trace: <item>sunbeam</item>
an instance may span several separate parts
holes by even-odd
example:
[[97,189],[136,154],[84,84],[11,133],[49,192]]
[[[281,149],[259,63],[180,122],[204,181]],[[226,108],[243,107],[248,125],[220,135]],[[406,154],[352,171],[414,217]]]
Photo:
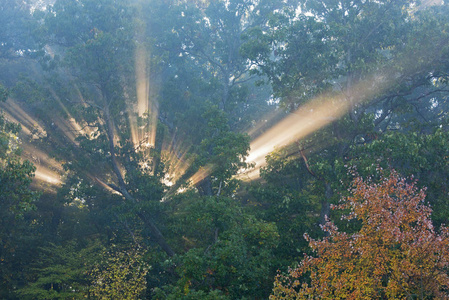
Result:
[[200,168],[194,175],[189,178],[188,182],[189,182],[193,185],[195,185],[202,181],[203,180],[212,173],[214,166],[211,164],[209,164],[205,166]]
[[23,132],[31,137],[31,138],[36,139],[47,136],[47,133],[37,120],[32,117],[26,112],[16,104],[12,98],[8,98],[4,103],[0,102],[0,108],[3,109],[7,119],[12,122],[21,124]]
[[[136,37],[137,41],[135,53],[135,69],[136,87],[137,105],[128,105],[128,112],[131,131],[131,138],[135,148],[137,149],[143,145],[147,148],[155,146],[158,115],[158,106],[155,99],[154,92],[151,91],[150,84],[150,66],[148,62],[149,54],[144,42],[145,31],[144,26],[137,26],[136,31]],[[140,124],[137,118],[143,118],[144,124]]]
[[[90,135],[94,132],[88,127],[82,127],[76,120],[72,115],[64,104],[56,94],[53,89],[50,89],[51,94],[52,92],[53,97],[59,105],[63,110],[67,117],[65,118],[58,116],[53,116],[51,121],[61,129],[63,133],[74,145],[79,146],[79,143],[75,140],[78,135]],[[76,86],[80,99],[81,103],[85,106],[87,106],[78,88]]]
[[128,103],[127,108],[129,124],[130,124],[131,140],[136,151],[141,151],[148,156],[150,149],[155,146],[156,139],[158,112],[158,108],[153,96],[150,93],[150,85],[146,61],[147,53],[143,45],[138,45],[135,56],[136,72],[136,86],[137,104],[135,105]]
[[[287,145],[295,141],[303,138],[320,129],[341,117],[351,109],[364,102],[371,99],[374,94],[387,89],[392,83],[381,76],[369,76],[363,81],[355,85],[349,90],[337,94],[333,93],[322,95],[312,100],[284,118],[265,133],[254,140],[250,145],[250,153],[246,161],[255,164],[255,168],[246,171],[242,171],[238,176],[241,180],[250,180],[258,178],[259,169],[265,165],[265,156],[276,149]],[[205,178],[210,175],[214,168],[214,165],[207,165],[199,170],[189,179],[194,185],[200,182]]]
[[170,169],[170,175],[173,179],[174,183],[182,177],[193,162],[193,158],[187,159],[186,157],[188,153],[189,149],[185,149],[182,154],[178,157],[175,153],[171,153],[168,159],[168,161],[174,161],[175,163]]
[[58,174],[47,169],[46,168],[38,167],[35,172],[35,179],[38,181],[42,181],[47,183],[51,185],[60,185],[63,183]]
[[61,176],[65,173],[61,163],[50,157],[44,152],[40,150],[24,139],[21,146],[24,151],[23,152],[22,157],[32,162],[36,168],[35,175],[35,179],[39,181],[44,181],[52,185],[58,185],[62,184]]
[[20,124],[22,128],[21,139],[21,144],[20,146],[23,150],[22,157],[28,160],[34,164],[36,168],[34,181],[34,185],[40,186],[39,182],[44,182],[51,185],[58,185],[62,184],[61,176],[64,172],[62,165],[54,159],[49,157],[46,153],[38,149],[32,145],[32,141],[47,136],[47,133],[42,125],[35,119],[16,104],[13,99],[9,98],[6,102],[0,104],[1,108],[3,108],[6,118],[11,122]]
[[251,150],[249,155],[247,161],[256,165],[254,169],[243,172],[239,174],[239,178],[245,180],[250,180],[258,178],[259,174],[259,169],[266,164],[264,157],[277,148],[283,147],[295,141],[302,139],[345,115],[349,110],[364,102],[369,101],[377,93],[384,91],[393,84],[388,80],[381,76],[375,75],[367,78],[344,92],[339,92],[336,96],[332,93],[320,96],[303,105],[297,110],[289,115],[251,143]]
[[180,141],[176,138],[176,134],[173,134],[173,137],[167,142],[168,138],[164,138],[162,145],[162,152],[164,161],[169,162],[168,169],[169,178],[171,178],[171,181],[174,183],[184,175],[190,165],[192,164],[193,160],[192,158],[187,158],[189,151],[191,147],[186,145],[184,142]]
[[137,112],[140,117],[149,110],[148,100],[149,98],[149,83],[147,69],[147,62],[146,64],[147,55],[145,47],[139,43],[136,48],[135,58],[136,80],[136,88],[137,102],[138,100],[137,107]]
[[56,172],[63,172],[63,168],[61,164],[53,158],[49,157],[46,153],[41,150],[40,150],[31,144],[24,140],[21,146],[24,151],[24,152],[23,156],[33,162],[35,165],[44,167],[52,170]]
[[136,84],[136,89],[137,103],[136,107],[131,104],[128,105],[128,109],[129,121],[130,124],[132,141],[135,147],[138,148],[144,139],[146,134],[145,126],[139,126],[138,123],[137,118],[142,117],[148,112],[149,108],[149,82],[147,74],[146,57],[146,51],[143,45],[138,44],[136,48],[135,56]]
[[[252,180],[258,178],[260,168],[266,164],[265,159],[266,155],[274,150],[285,146],[295,141],[302,139],[345,115],[351,109],[356,110],[357,106],[373,100],[374,97],[385,92],[397,83],[399,77],[397,73],[389,67],[386,67],[369,76],[363,80],[349,88],[338,92],[333,92],[319,96],[307,103],[303,105],[297,110],[289,115],[266,132],[251,142],[250,148],[251,148],[247,161],[256,165],[254,169],[248,170],[242,170],[238,177],[243,180]],[[401,59],[396,62],[397,70],[401,70],[402,75],[412,73],[419,69],[422,64],[426,63],[425,59],[417,60],[412,60],[412,58],[421,57],[426,59],[438,56],[437,53],[431,53],[424,47],[412,53],[407,53],[403,54]]]

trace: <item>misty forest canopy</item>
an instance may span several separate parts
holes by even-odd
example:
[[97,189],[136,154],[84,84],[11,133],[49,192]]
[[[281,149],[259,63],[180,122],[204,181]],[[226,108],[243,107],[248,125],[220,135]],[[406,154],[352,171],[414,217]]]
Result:
[[449,5],[448,1],[375,0],[311,0],[305,1],[279,0],[57,0],[53,1],[3,0],[0,4],[0,286],[0,299],[441,299],[449,297],[449,220]]

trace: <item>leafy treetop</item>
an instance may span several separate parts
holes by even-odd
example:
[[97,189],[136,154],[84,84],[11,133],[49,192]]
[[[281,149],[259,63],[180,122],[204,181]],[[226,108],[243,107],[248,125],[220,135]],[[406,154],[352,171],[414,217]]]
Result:
[[[298,267],[290,269],[288,276],[278,275],[276,279],[273,294],[270,299],[409,299],[442,299],[448,297],[449,278],[446,272],[449,262],[449,233],[447,227],[441,227],[441,233],[436,233],[430,219],[431,209],[423,203],[425,196],[424,190],[417,190],[415,180],[410,183],[393,171],[389,177],[383,178],[379,184],[363,180],[360,176],[353,181],[352,195],[343,200],[341,204],[333,207],[350,211],[342,217],[353,222],[360,221],[361,230],[353,234],[342,233],[331,221],[322,228],[330,234],[322,240],[314,240],[307,237],[311,247],[318,257],[306,256]],[[309,280],[302,280],[307,276]]]

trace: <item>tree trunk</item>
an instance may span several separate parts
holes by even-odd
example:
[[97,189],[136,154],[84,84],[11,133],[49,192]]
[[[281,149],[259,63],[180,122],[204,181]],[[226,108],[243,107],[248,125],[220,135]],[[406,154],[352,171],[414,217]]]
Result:
[[150,218],[147,217],[144,213],[140,212],[136,213],[139,217],[144,223],[149,230],[150,230],[151,236],[155,241],[166,253],[169,257],[171,257],[175,255],[175,253],[171,248],[166,241],[164,237],[157,227]]
[[212,188],[212,184],[210,176],[206,176],[197,186],[198,189],[201,195],[206,196],[212,196],[213,194]]
[[333,195],[333,191],[330,183],[326,182],[324,182],[325,188],[325,196],[321,203],[320,221],[320,225],[324,225],[327,221],[329,217],[330,213],[330,199],[331,199]]

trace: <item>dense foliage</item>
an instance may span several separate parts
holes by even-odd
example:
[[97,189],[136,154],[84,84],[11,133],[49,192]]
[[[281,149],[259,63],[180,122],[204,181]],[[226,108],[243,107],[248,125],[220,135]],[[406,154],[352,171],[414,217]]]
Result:
[[[442,1],[388,0],[282,0],[150,0],[57,0],[53,1],[5,0],[0,5],[0,198],[0,299],[255,299],[278,298],[417,298],[446,297],[447,224],[449,219],[449,133],[448,129],[449,63],[449,4]],[[252,158],[261,153],[263,162]],[[265,146],[255,142],[266,139]],[[330,210],[334,204],[342,210]]]

